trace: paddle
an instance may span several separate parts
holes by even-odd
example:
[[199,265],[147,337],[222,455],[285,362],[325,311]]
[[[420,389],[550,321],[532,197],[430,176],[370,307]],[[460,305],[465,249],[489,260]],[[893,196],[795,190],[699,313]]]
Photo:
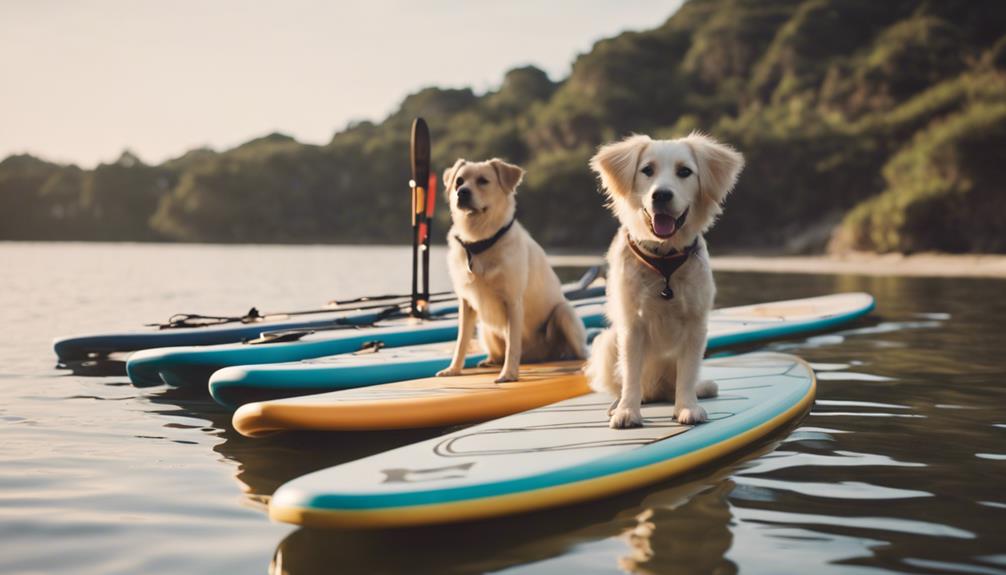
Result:
[[[412,293],[410,313],[413,317],[425,317],[428,313],[429,296],[428,289],[429,254],[428,233],[430,205],[428,197],[430,176],[430,158],[431,150],[429,130],[425,120],[417,116],[412,125],[410,148],[411,178],[410,183],[412,203],[411,217],[413,230],[412,243]],[[420,294],[418,282],[420,272],[423,276],[423,290]],[[419,256],[420,244],[424,252],[422,259],[422,271],[419,266]]]
[[[412,296],[408,294],[388,294],[377,296],[362,296],[345,300],[331,300],[325,307],[307,310],[287,311],[264,313],[253,307],[243,316],[226,316],[185,313],[173,314],[166,323],[149,323],[143,325],[158,328],[162,330],[169,329],[191,328],[223,325],[231,323],[251,323],[268,319],[316,314],[339,312],[362,311],[391,307],[398,309],[410,304]],[[442,298],[452,295],[453,291],[444,291],[429,294],[426,301],[448,301],[454,298]],[[341,319],[334,319],[333,323],[338,323]]]

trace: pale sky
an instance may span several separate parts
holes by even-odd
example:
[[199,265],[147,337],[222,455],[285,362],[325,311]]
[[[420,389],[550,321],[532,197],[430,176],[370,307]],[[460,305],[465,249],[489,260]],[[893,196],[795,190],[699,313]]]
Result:
[[116,158],[127,147],[149,163],[157,163],[201,145],[221,150],[276,130],[308,143],[325,143],[350,120],[385,118],[407,94],[425,86],[472,87],[480,92],[497,87],[507,69],[528,64],[541,67],[556,81],[566,76],[576,55],[588,51],[596,40],[627,30],[649,29],[664,22],[683,0],[428,0],[424,1],[386,0],[349,1],[279,0],[267,3],[248,0],[0,0],[0,158],[25,151],[54,161],[73,162],[87,167]]

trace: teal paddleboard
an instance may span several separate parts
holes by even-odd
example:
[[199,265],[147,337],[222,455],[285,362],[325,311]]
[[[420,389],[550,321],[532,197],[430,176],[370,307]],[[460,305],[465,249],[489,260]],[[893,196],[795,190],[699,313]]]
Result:
[[[233,409],[250,402],[360,387],[432,376],[450,363],[454,344],[445,342],[380,350],[367,349],[361,352],[316,358],[293,363],[235,366],[215,372],[208,383],[212,397],[223,406]],[[708,350],[834,328],[869,313],[874,304],[873,296],[863,293],[843,293],[833,295],[719,309],[712,313],[709,320]],[[476,347],[467,358],[466,367],[473,367],[486,356]]]
[[693,426],[678,425],[672,418],[673,405],[664,403],[643,405],[644,427],[619,430],[608,428],[607,411],[611,398],[605,394],[591,393],[457,431],[432,439],[306,475],[282,485],[270,500],[269,513],[276,520],[309,526],[358,528],[411,526],[481,519],[588,501],[634,489],[692,471],[750,446],[775,431],[802,418],[814,401],[815,381],[812,369],[796,356],[760,353],[704,361],[701,377],[718,381],[719,396],[701,401],[711,421]]
[[[173,347],[138,351],[129,358],[126,367],[131,381],[137,386],[147,386],[165,383],[176,386],[206,386],[211,375],[216,371],[229,366],[288,362],[358,351],[378,342],[381,346],[389,348],[454,340],[457,334],[457,319],[453,318],[437,320],[402,319],[386,322],[377,327],[362,328],[347,326],[330,330],[292,332],[294,341],[287,341],[287,333],[273,332],[278,337],[270,340],[270,334],[266,334],[262,342],[249,342],[210,346]],[[601,327],[604,323],[602,297],[570,300],[587,327]]]

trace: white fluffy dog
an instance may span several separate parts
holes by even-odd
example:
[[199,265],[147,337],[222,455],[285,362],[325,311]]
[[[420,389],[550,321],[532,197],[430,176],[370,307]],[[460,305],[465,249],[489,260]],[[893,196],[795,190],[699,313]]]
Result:
[[496,383],[518,380],[520,363],[558,359],[583,359],[587,352],[585,326],[562,293],[560,281],[548,263],[544,251],[515,219],[516,189],[524,175],[524,169],[497,159],[477,163],[460,159],[443,175],[453,222],[449,235],[448,266],[454,288],[459,297],[459,332],[452,362],[439,376],[460,375],[477,317],[480,322],[479,336],[488,357],[481,365],[502,365]]
[[641,134],[601,147],[589,165],[599,175],[610,206],[621,225],[608,251],[607,313],[612,327],[596,337],[586,370],[595,389],[609,392],[619,397],[609,411],[611,428],[642,426],[641,402],[674,400],[674,417],[683,425],[706,421],[707,415],[696,399],[717,395],[717,385],[712,381],[699,382],[699,370],[706,346],[707,318],[714,302],[715,288],[702,233],[712,225],[727,194],[731,191],[745,162],[741,153],[702,134],[695,133],[677,140],[654,140]]

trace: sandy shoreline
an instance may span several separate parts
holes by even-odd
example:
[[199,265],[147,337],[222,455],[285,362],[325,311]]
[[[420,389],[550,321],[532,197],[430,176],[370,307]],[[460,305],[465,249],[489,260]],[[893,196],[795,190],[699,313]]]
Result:
[[[821,255],[809,256],[747,256],[735,255],[713,256],[712,263],[715,271],[751,271],[777,273],[849,274],[880,276],[978,277],[1006,279],[1006,255],[936,254],[917,254],[908,256],[897,254],[854,253],[840,256]],[[603,256],[581,255],[559,255],[550,257],[551,264],[559,266],[589,266],[603,263]]]

